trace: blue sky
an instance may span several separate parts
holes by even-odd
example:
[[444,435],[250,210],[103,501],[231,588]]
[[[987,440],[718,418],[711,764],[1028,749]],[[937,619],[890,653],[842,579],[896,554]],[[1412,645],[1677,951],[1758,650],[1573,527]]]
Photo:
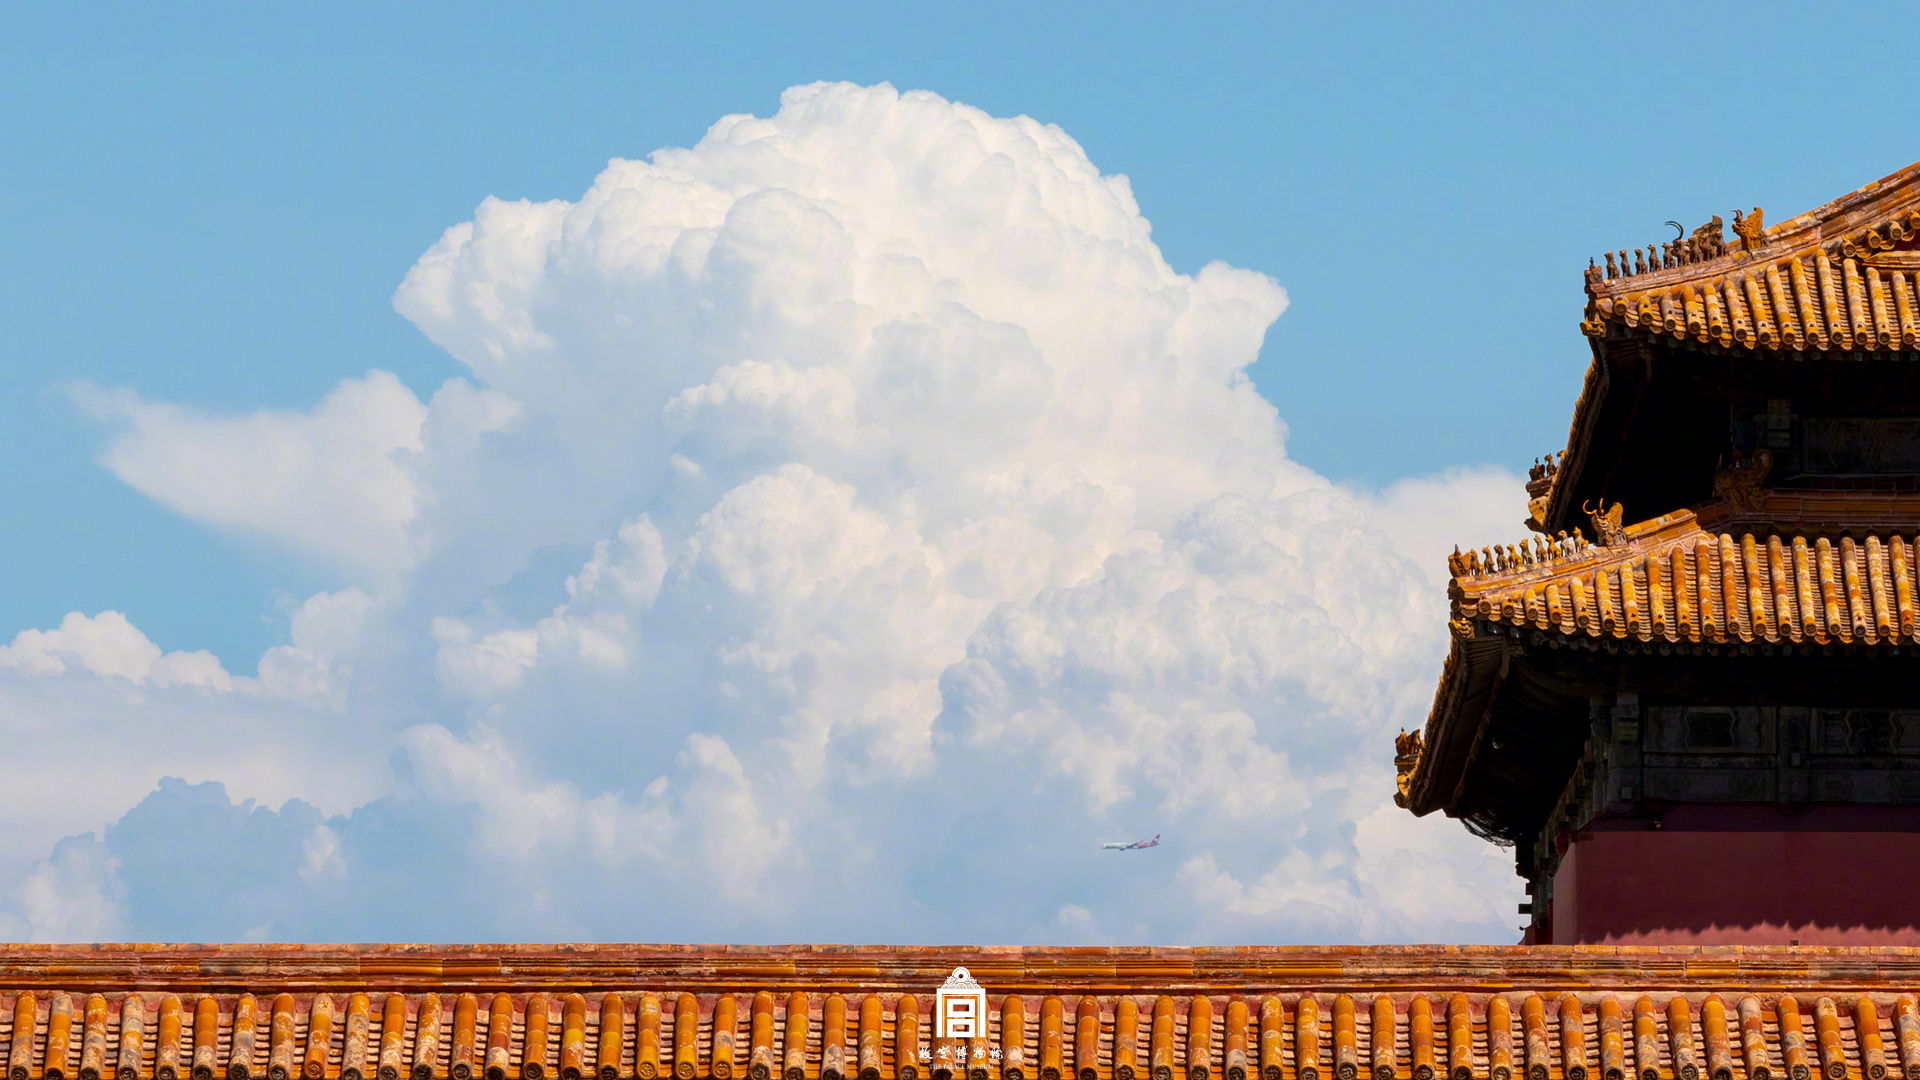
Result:
[[18,469],[4,490],[2,626],[44,625],[71,609],[125,609],[162,645],[252,655],[282,631],[270,595],[326,584],[310,570],[166,515],[91,464],[100,433],[60,389],[81,379],[218,408],[306,403],[342,376],[381,366],[424,391],[456,368],[391,310],[387,297],[414,256],[483,197],[568,198],[607,158],[691,143],[720,114],[767,111],[785,86],[825,78],[929,89],[1000,115],[1026,114],[1069,130],[1103,170],[1129,176],[1170,262],[1187,271],[1215,258],[1275,275],[1295,299],[1250,373],[1284,409],[1294,456],[1331,476],[1375,485],[1457,463],[1520,465],[1561,443],[1586,351],[1571,329],[1586,256],[1659,238],[1668,217],[1692,224],[1739,204],[1796,213],[1908,163],[1910,116],[1897,93],[1843,92],[1814,57],[1850,65],[1864,38],[1913,29],[1913,10],[1897,5],[1766,6],[1224,5],[1193,12],[1156,5],[749,5],[702,8],[636,3],[572,5],[564,14],[481,5],[310,7],[105,5],[87,12],[15,10],[0,50],[9,125],[0,183],[15,211],[0,223],[2,438]]
[[[392,625],[425,643],[429,618],[538,617],[566,598],[561,585],[636,512],[673,520],[672,499],[649,487],[611,493],[595,517],[477,571],[424,559],[381,587],[279,527],[241,527],[130,465],[105,469],[101,456],[145,414],[99,403],[119,392],[212,415],[311,410],[343,381],[386,370],[421,403],[448,379],[488,380],[422,332],[428,317],[396,313],[394,295],[416,260],[486,199],[577,200],[611,159],[694,145],[722,115],[773,116],[786,89],[824,79],[931,92],[998,118],[1026,116],[1064,130],[1103,175],[1125,175],[1161,256],[1185,276],[1216,260],[1270,277],[1287,297],[1247,372],[1286,426],[1284,457],[1363,502],[1405,480],[1490,465],[1515,471],[1560,443],[1588,353],[1575,328],[1585,258],[1758,203],[1776,221],[1895,170],[1916,156],[1910,109],[1871,43],[1911,37],[1908,6],[1504,5],[1001,5],[669,5],[636,2],[544,8],[467,5],[16,8],[0,38],[1,186],[11,210],[0,226],[0,449],[14,465],[0,489],[0,637],[115,610],[163,651],[208,649],[233,676],[252,676],[265,649],[289,644],[301,604],[352,587],[411,611]],[[377,699],[373,759],[431,744],[420,723],[469,739],[486,717],[565,715],[564,698],[464,706],[428,666],[381,676],[349,709]],[[701,758],[702,707],[692,699],[655,755]],[[1248,889],[1256,872],[1195,849],[1178,872],[1208,888],[1210,865]],[[592,796],[621,784],[547,763],[524,769]],[[1314,737],[1255,717],[1262,741],[1305,761]],[[1053,929],[1100,925],[1099,905],[1062,895]],[[804,919],[741,915],[741,933],[805,935]],[[206,457],[170,459],[149,440],[126,451],[160,472]],[[1365,815],[1345,805],[1302,812],[1337,832]],[[662,527],[668,558],[709,499]],[[133,804],[103,818],[37,824],[59,836],[99,829]],[[1309,933],[1249,917],[1215,933]],[[963,677],[946,668],[940,715],[957,715]],[[395,796],[375,779],[328,814]],[[540,459],[500,447],[485,477]],[[1399,698],[1431,691],[1423,655]],[[1135,911],[1130,925],[1173,934],[1181,927]],[[1486,522],[1518,521],[1519,503],[1487,510]],[[261,783],[266,802],[302,787]],[[433,595],[465,605],[428,613]]]

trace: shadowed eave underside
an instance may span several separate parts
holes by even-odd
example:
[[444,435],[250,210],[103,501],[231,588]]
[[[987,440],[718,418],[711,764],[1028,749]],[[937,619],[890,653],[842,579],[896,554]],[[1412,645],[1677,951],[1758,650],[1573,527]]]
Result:
[[1745,509],[1721,500],[1629,525],[1612,546],[1542,538],[1450,557],[1451,645],[1417,752],[1404,765],[1400,803],[1417,814],[1456,809],[1486,724],[1511,666],[1512,644],[1644,654],[1683,664],[1686,654],[1743,655],[1754,651],[1787,656],[1840,649],[1907,655],[1920,641],[1915,588],[1920,588],[1920,495],[1845,491],[1768,491]]

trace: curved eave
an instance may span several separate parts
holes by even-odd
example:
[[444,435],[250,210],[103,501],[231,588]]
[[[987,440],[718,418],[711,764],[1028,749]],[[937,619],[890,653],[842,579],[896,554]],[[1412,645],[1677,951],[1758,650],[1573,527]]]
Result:
[[1579,479],[1587,465],[1601,404],[1607,395],[1612,378],[1601,342],[1595,341],[1592,345],[1594,356],[1585,375],[1573,412],[1566,445],[1559,462],[1557,475],[1549,495],[1545,520],[1555,532],[1570,529],[1576,507],[1572,505],[1572,492],[1580,488]]
[[1424,747],[1407,789],[1407,808],[1418,817],[1453,807],[1471,762],[1473,752],[1506,670],[1507,651],[1504,638],[1492,635],[1466,637],[1456,633],[1452,639],[1432,709],[1423,731]]

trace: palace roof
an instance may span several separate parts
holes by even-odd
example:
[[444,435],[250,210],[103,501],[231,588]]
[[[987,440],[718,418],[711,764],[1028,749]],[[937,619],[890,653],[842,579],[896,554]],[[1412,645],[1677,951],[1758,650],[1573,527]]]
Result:
[[[11,1080],[172,1080],[187,1072],[197,1080],[469,1079],[650,1080],[669,1072],[678,1080],[950,1080],[1135,1080],[1242,1080],[1253,1069],[1264,1080],[1433,1080],[1627,1080],[1841,1080],[1920,1080],[1920,950],[1902,948],[1558,947],[917,948],[644,946],[104,946],[7,946],[0,965],[0,1036]],[[971,1040],[934,1039],[930,1008],[943,978],[964,965],[990,992],[987,1036]]]
[[[1626,526],[1604,547],[1577,537],[1530,541],[1450,557],[1451,646],[1422,736],[1400,750],[1401,804],[1421,814],[1441,809],[1460,812],[1468,774],[1478,761],[1517,646],[1638,654],[1676,665],[1684,654],[1723,656],[1866,649],[1869,655],[1920,645],[1915,587],[1920,586],[1920,495],[1881,492],[1755,489],[1737,492],[1746,505],[1720,500]],[[1512,764],[1490,768],[1516,789],[1538,781],[1536,763],[1512,747]],[[1514,693],[1533,695],[1502,707],[1550,709],[1538,680]]]
[[1641,336],[1722,348],[1830,353],[1920,350],[1920,298],[1915,295],[1915,275],[1920,269],[1920,182],[1920,162],[1841,198],[1767,228],[1759,210],[1733,226],[1739,235],[1731,245],[1723,240],[1719,218],[1650,254],[1655,265],[1647,268],[1639,250],[1630,249],[1640,272],[1628,267],[1628,251],[1605,256],[1612,274],[1595,266],[1588,270],[1589,305],[1581,329],[1594,338]]
[[[1591,265],[1586,272],[1587,304],[1580,324],[1593,352],[1554,479],[1531,510],[1548,530],[1568,530],[1585,519],[1583,508],[1591,499],[1609,497],[1609,482],[1639,483],[1626,475],[1672,450],[1662,439],[1688,440],[1687,432],[1664,431],[1647,414],[1653,396],[1676,388],[1671,380],[1658,389],[1656,372],[1673,366],[1654,362],[1661,350],[1689,352],[1722,380],[1761,370],[1769,360],[1920,360],[1920,162],[1816,209],[1767,227],[1758,208],[1737,225],[1733,243],[1725,241],[1719,218],[1652,253],[1652,263],[1637,251],[1637,273],[1626,251],[1607,255],[1609,270]],[[1826,367],[1854,394],[1904,396],[1913,391],[1906,365],[1848,364]]]

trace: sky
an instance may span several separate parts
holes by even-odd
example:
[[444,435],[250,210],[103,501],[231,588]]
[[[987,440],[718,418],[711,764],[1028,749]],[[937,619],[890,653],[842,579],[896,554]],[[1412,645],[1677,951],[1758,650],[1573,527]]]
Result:
[[[1586,258],[1758,204],[1778,221],[1910,163],[1910,113],[1860,45],[1913,30],[1908,7],[1433,5],[433,5],[14,8],[0,37],[0,381],[0,727],[0,936],[42,939],[1252,942],[1513,940],[1518,887],[1508,854],[1391,807],[1391,734],[1422,722],[1444,648],[1443,551],[1518,536],[1525,465],[1559,446],[1589,353],[1576,328]],[[1097,844],[1159,832],[1162,848],[1116,856]]]

